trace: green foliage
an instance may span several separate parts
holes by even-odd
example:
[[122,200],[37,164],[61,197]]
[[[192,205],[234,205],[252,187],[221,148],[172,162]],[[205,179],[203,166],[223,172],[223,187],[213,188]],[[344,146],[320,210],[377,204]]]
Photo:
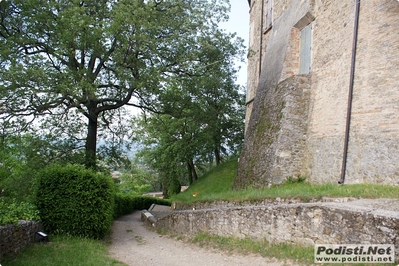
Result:
[[82,161],[82,154],[74,152],[75,143],[64,139],[62,140],[51,135],[39,136],[33,133],[29,134],[2,136],[0,143],[0,174],[0,196],[4,197],[13,198],[21,202],[25,201],[32,202],[37,184],[36,173],[50,163],[61,163]]
[[114,218],[115,219],[121,216],[126,215],[131,213],[135,210],[139,210],[148,209],[152,204],[165,205],[170,206],[170,201],[154,197],[143,196],[139,196],[132,194],[116,193],[115,197]]
[[72,136],[87,142],[79,148],[86,148],[86,167],[96,167],[97,136],[108,137],[121,141],[129,132],[124,106],[129,105],[156,111],[159,107],[157,95],[170,84],[179,83],[181,79],[186,79],[203,74],[197,70],[208,67],[209,63],[224,62],[223,69],[232,65],[232,57],[225,61],[218,51],[232,50],[231,35],[217,28],[219,22],[227,19],[228,0],[201,1],[191,1],[171,0],[163,1],[151,0],[145,1],[119,0],[54,1],[34,0],[15,0],[11,1],[0,1],[0,81],[0,118],[7,131],[23,131],[35,124],[28,119],[34,118],[39,120],[42,132],[52,132],[59,136]]
[[179,194],[181,190],[181,185],[177,178],[167,179],[167,198],[168,198],[173,195]]
[[286,178],[288,179],[284,182],[288,184],[297,183],[305,182],[306,178],[306,176],[302,176],[301,175],[297,176],[290,176]]
[[239,151],[244,137],[244,118],[245,114],[243,89],[235,83],[237,70],[233,66],[232,61],[242,59],[244,51],[242,41],[233,34],[228,35],[216,29],[206,35],[199,35],[196,39],[194,46],[200,47],[196,54],[202,64],[195,64],[187,71],[188,75],[181,76],[177,79],[173,78],[167,78],[165,84],[159,87],[156,94],[150,99],[151,105],[159,111],[152,114],[144,114],[133,121],[136,133],[135,137],[147,147],[137,155],[142,157],[148,165],[159,173],[163,186],[164,195],[168,196],[178,192],[177,187],[177,182],[190,185],[198,178],[198,171],[202,165],[219,164],[226,157]]
[[179,162],[181,158],[180,156],[182,151],[176,148],[176,146],[172,145],[168,147],[162,145],[162,146],[151,148],[146,148],[138,154],[150,167],[156,173],[158,178],[158,182],[161,184],[161,188],[165,198],[169,198],[169,189],[172,189],[172,194],[176,189],[177,183],[182,184],[187,183],[187,176],[185,175],[187,170],[184,163]]
[[45,230],[50,233],[70,234],[76,236],[95,238],[102,238],[111,226],[113,216],[114,198],[114,184],[110,176],[102,173],[97,173],[80,165],[69,165],[64,166],[56,165],[51,165],[39,173],[40,177],[36,202]]
[[137,165],[133,163],[129,172],[125,172],[117,179],[119,180],[116,186],[117,191],[122,193],[142,195],[143,194],[149,192],[156,187],[157,179],[156,174]]
[[114,141],[105,141],[105,143],[99,146],[97,150],[97,157],[98,163],[97,168],[106,170],[110,171],[112,169],[128,169],[131,163],[126,152],[130,149],[130,145],[122,141],[118,142]]
[[38,221],[40,219],[39,215],[39,211],[37,209],[33,204],[29,203],[22,202],[18,203],[15,200],[7,201],[4,199],[0,199],[0,226],[2,225],[13,224],[17,225],[19,220],[34,220]]
[[48,266],[71,265],[94,266],[120,266],[127,265],[112,258],[109,259],[107,246],[104,242],[85,238],[81,238],[69,236],[54,236],[52,235],[50,240],[51,242],[45,245],[41,244],[32,245],[22,251],[15,259],[7,258],[3,261],[1,261],[2,265],[13,266]]

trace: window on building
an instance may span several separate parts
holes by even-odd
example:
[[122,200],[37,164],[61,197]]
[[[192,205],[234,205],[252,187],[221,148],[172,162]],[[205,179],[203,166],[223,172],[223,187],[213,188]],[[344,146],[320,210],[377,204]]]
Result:
[[265,24],[265,32],[269,30],[272,26],[272,17],[273,1],[271,0],[265,0],[266,13]]
[[311,51],[312,31],[312,24],[310,24],[301,30],[300,43],[300,51],[299,74],[308,74],[311,70]]

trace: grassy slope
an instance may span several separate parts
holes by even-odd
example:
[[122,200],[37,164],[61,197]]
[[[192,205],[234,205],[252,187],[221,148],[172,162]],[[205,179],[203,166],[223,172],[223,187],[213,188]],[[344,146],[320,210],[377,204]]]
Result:
[[384,198],[399,198],[399,186],[376,185],[372,184],[340,185],[334,184],[312,185],[307,182],[287,182],[286,184],[278,186],[272,186],[271,188],[259,189],[231,190],[232,188],[236,174],[238,164],[235,160],[224,163],[208,172],[185,191],[172,197],[172,201],[189,203],[197,201],[230,200],[228,201],[261,200],[267,198],[274,198],[278,197],[283,198],[298,197],[306,200],[312,198],[318,198],[323,196],[338,197]]

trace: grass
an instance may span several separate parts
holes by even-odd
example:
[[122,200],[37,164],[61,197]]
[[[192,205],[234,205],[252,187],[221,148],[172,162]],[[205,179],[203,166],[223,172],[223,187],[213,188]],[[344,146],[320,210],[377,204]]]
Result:
[[53,236],[48,243],[37,243],[30,246],[19,253],[16,259],[12,259],[8,258],[0,262],[4,265],[11,266],[54,266],[58,265],[69,266],[96,266],[100,265],[105,266],[120,266],[127,265],[123,263],[108,257],[107,245],[102,241],[66,236]]
[[314,259],[313,254],[313,247],[306,247],[298,245],[282,243],[283,244],[271,244],[266,241],[255,241],[249,238],[242,239],[234,237],[223,237],[212,235],[205,233],[200,233],[191,239],[191,242],[195,243],[202,247],[218,249],[226,251],[232,254],[234,253],[247,254],[253,253],[258,254],[264,257],[276,258],[283,261],[289,259],[295,258],[296,262],[302,265],[308,265],[312,263]]
[[[220,165],[214,168],[209,171],[202,177],[198,180],[185,191],[179,194],[172,196],[171,199],[173,201],[179,201],[190,202],[202,199],[211,201],[214,198],[221,194],[223,194],[230,190],[233,185],[234,177],[236,173],[237,167],[237,163],[234,159],[234,161],[230,161]],[[192,195],[195,194],[195,197]]]
[[251,188],[240,190],[232,190],[232,188],[238,165],[237,160],[232,160],[216,167],[195,182],[185,191],[172,197],[172,201],[178,202],[191,203],[198,201],[209,201],[222,200],[239,202],[242,201],[255,201],[270,198],[291,198],[295,197],[307,201],[312,198],[331,197],[345,197],[368,198],[399,198],[399,186],[393,186],[370,184],[363,184],[343,185],[333,184],[313,185],[306,181],[302,182],[294,181],[288,182],[282,185],[275,185],[269,188],[258,189],[256,188]]

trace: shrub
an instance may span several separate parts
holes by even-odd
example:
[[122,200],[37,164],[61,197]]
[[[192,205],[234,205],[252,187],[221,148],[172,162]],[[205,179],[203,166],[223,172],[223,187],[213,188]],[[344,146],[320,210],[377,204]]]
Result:
[[164,178],[164,180],[162,183],[162,191],[165,198],[170,198],[170,196],[175,195],[180,193],[181,189],[181,185],[177,178],[178,177],[171,177],[167,178]]
[[17,225],[19,220],[34,220],[38,221],[40,219],[38,210],[34,205],[30,203],[22,202],[18,203],[14,200],[7,202],[3,199],[0,199],[0,226],[9,224],[13,224]]
[[86,169],[80,165],[73,165],[69,164],[65,166],[52,165],[40,172],[39,182],[36,201],[45,230],[50,233],[67,234],[75,236],[94,238],[96,239],[101,238],[106,234],[112,224],[114,201],[114,185],[111,177],[103,173],[97,173],[92,170]]
[[287,177],[287,178],[285,182],[286,184],[290,184],[299,183],[305,182],[306,178],[306,176],[302,176],[301,175],[297,176],[291,176]]
[[168,185],[168,195],[170,196],[179,194],[181,190],[181,185],[179,181],[178,181],[177,178],[170,180],[169,184]]
[[133,194],[129,194],[117,193],[115,197],[114,217],[115,219],[123,215],[127,215],[136,210],[148,209],[153,204],[165,205],[170,206],[170,202],[167,200],[154,197],[144,196],[138,196]]

